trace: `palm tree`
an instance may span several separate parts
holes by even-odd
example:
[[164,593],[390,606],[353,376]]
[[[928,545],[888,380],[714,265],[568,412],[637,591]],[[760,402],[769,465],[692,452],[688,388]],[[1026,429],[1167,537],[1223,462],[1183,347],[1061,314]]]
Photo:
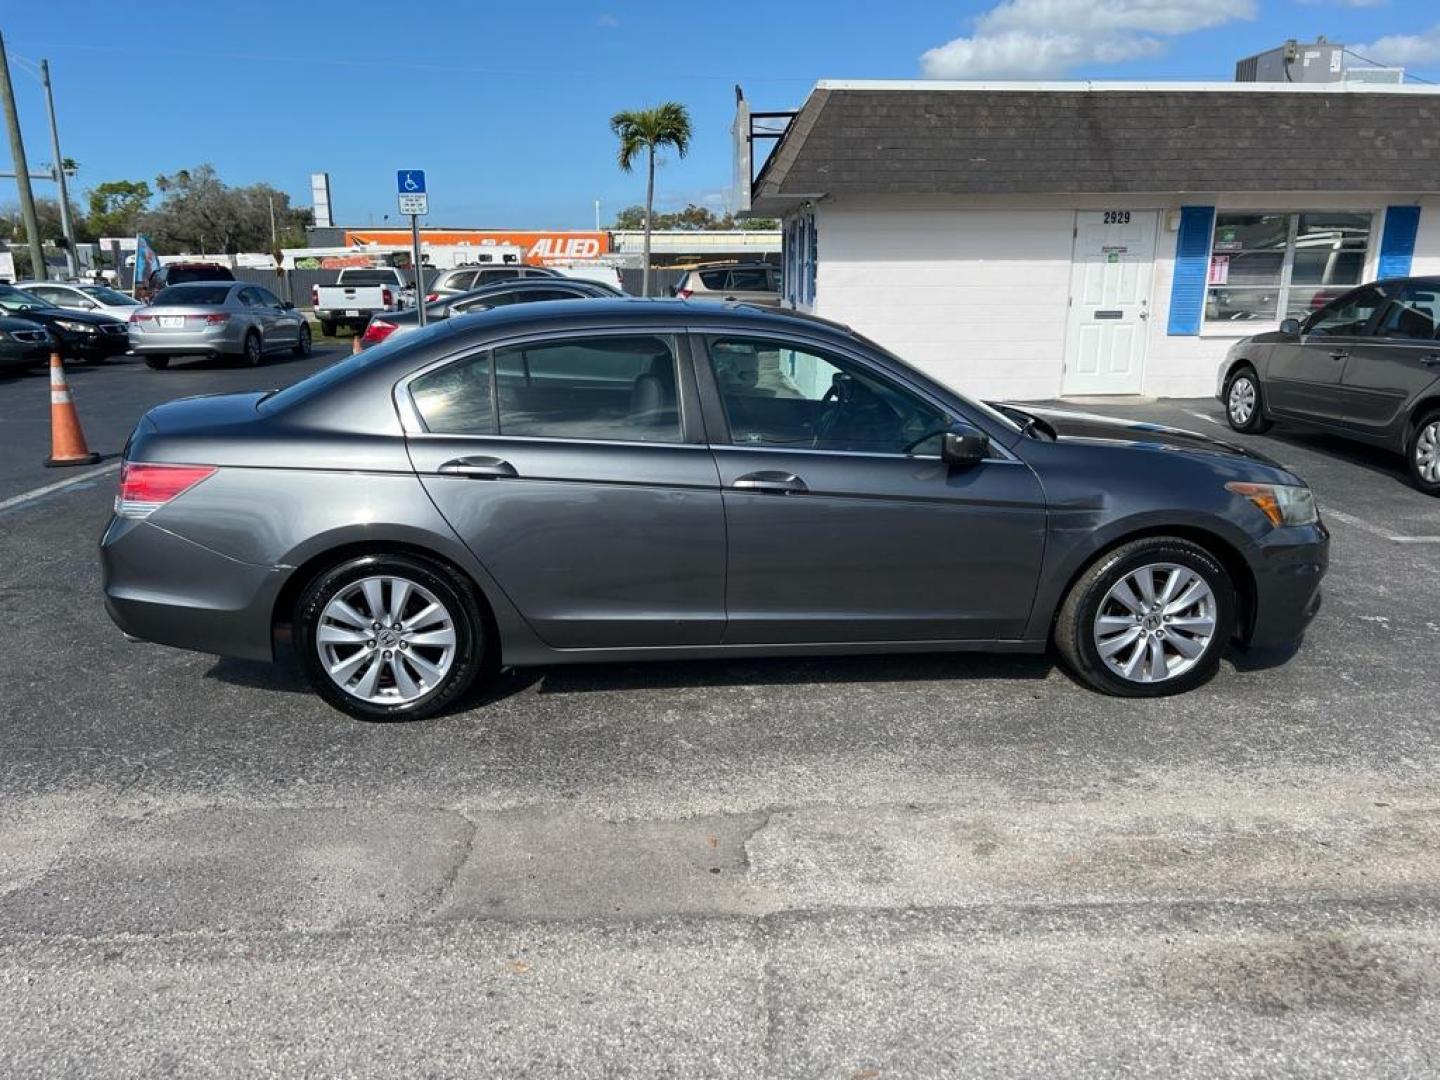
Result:
[[610,119],[611,128],[620,141],[618,163],[623,171],[632,172],[636,157],[643,150],[648,151],[648,167],[644,225],[642,295],[649,296],[651,265],[651,222],[653,215],[655,162],[657,147],[673,147],[681,158],[687,154],[692,132],[690,117],[685,105],[674,102],[668,102],[654,108],[619,112]]

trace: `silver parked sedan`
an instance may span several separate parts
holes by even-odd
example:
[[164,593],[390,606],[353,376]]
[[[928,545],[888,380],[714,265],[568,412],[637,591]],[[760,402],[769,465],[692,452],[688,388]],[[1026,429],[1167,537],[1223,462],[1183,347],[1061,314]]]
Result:
[[244,282],[205,281],[170,286],[160,291],[149,304],[132,314],[129,323],[130,348],[153,369],[164,369],[175,355],[238,356],[251,366],[259,365],[266,353],[287,350],[298,356],[309,355],[313,343],[307,319],[262,287]]

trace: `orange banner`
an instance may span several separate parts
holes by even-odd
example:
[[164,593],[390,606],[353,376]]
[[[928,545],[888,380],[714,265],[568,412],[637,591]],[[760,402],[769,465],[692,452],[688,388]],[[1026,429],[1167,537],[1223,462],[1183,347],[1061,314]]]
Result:
[[[610,252],[609,234],[605,232],[575,231],[492,230],[421,229],[423,242],[436,246],[467,245],[481,247],[488,245],[517,245],[525,252],[524,262],[537,265],[556,260],[594,258]],[[346,230],[345,244],[363,244],[408,245],[412,239],[408,229],[368,229]]]

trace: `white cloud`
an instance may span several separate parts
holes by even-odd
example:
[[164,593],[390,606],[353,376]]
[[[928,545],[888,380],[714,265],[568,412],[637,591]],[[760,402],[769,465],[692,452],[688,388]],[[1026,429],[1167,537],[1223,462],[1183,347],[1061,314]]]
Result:
[[1385,65],[1422,65],[1440,62],[1440,23],[1426,31],[1416,34],[1391,35],[1378,39],[1372,43],[1353,46],[1353,51],[1369,59]]
[[1054,76],[1086,63],[1115,63],[1159,55],[1166,49],[1164,38],[1255,17],[1255,0],[1213,0],[1203,4],[1190,0],[1005,0],[976,19],[973,36],[957,38],[924,54],[921,59],[922,73],[931,78],[1009,78]]

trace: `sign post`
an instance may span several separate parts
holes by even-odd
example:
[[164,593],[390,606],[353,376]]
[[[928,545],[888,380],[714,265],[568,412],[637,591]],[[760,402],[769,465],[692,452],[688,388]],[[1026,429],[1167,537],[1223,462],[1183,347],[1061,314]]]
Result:
[[426,323],[425,284],[423,274],[422,251],[419,221],[420,216],[428,214],[428,197],[424,170],[397,170],[397,189],[399,213],[410,216],[412,239],[412,263],[415,280],[418,324],[423,327]]

